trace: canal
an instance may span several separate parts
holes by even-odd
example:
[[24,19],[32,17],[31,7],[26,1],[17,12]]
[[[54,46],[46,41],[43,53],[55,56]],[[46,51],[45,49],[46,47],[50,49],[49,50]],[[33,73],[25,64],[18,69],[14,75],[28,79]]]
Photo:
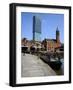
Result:
[[56,74],[59,75],[64,75],[64,59],[61,59],[61,62],[62,64],[59,70],[55,70]]

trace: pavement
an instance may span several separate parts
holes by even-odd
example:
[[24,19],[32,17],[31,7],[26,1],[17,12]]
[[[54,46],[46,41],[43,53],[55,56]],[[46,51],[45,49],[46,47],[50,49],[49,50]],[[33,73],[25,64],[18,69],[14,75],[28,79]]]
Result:
[[34,77],[47,76],[55,76],[56,74],[56,73],[49,65],[45,63],[37,56],[29,54],[25,54],[25,56],[22,52],[21,57],[21,77]]

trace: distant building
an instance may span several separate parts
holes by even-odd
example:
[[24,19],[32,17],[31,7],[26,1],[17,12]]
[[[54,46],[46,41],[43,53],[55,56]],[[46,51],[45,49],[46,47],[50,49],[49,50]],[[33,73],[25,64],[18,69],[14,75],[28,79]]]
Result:
[[36,41],[41,41],[41,22],[39,17],[37,16],[33,16],[33,40]]
[[60,37],[60,33],[58,29],[58,28],[57,26],[56,35],[56,39],[44,39],[42,42],[42,44],[46,51],[50,51],[55,52],[56,48],[57,48],[57,49],[61,47]]
[[58,51],[56,52],[60,51],[64,51],[64,44],[61,43],[60,38],[60,33],[58,29],[57,27],[56,34],[56,39],[45,39],[42,41],[41,41],[28,40],[25,38],[23,38],[21,42],[22,46],[27,46],[30,51],[30,47],[35,47],[36,49],[39,48],[42,50],[49,51],[49,52],[53,52]]
[[28,51],[30,51],[31,46],[32,47],[36,49],[38,48],[41,49],[41,42],[39,41],[35,41],[35,42],[32,40],[28,40],[25,38],[24,37],[21,41],[22,48],[23,47],[25,47],[23,46],[28,47]]
[[58,48],[55,48],[56,52],[63,52],[64,50],[64,44],[60,44],[62,45]]
[[60,33],[58,29],[58,28],[57,26],[56,33],[56,39],[57,43],[60,43]]
[[[60,38],[60,33],[58,29],[58,28],[57,26],[56,33],[56,38],[54,39],[48,39],[48,38],[43,40],[42,42],[41,39],[41,22],[39,17],[37,16],[33,16],[33,33],[32,31],[33,35],[33,39],[32,40],[28,40],[25,38],[24,37],[21,41],[21,45],[27,47],[28,47],[29,51],[31,47],[35,47],[36,49],[39,48],[42,50],[47,51],[53,52],[58,51],[64,51],[64,44],[61,43]],[[48,33],[49,33],[49,32],[48,31]]]

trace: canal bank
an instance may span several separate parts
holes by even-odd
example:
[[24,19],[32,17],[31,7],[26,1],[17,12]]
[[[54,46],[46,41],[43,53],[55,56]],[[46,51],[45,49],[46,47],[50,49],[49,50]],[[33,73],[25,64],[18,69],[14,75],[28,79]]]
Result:
[[47,64],[42,61],[38,56],[30,54],[25,54],[25,56],[22,52],[21,57],[21,77],[34,77],[47,76],[56,76],[56,72]]
[[57,75],[64,75],[64,59],[62,58],[60,59],[56,58],[58,59],[50,57],[46,55],[41,55],[40,57],[42,61],[46,63],[55,71]]

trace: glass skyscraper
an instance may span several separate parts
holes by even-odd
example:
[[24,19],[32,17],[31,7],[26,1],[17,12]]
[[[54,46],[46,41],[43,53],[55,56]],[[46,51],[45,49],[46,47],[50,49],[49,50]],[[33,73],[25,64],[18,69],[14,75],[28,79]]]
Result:
[[33,40],[36,41],[41,41],[41,22],[39,17],[37,16],[33,16]]

